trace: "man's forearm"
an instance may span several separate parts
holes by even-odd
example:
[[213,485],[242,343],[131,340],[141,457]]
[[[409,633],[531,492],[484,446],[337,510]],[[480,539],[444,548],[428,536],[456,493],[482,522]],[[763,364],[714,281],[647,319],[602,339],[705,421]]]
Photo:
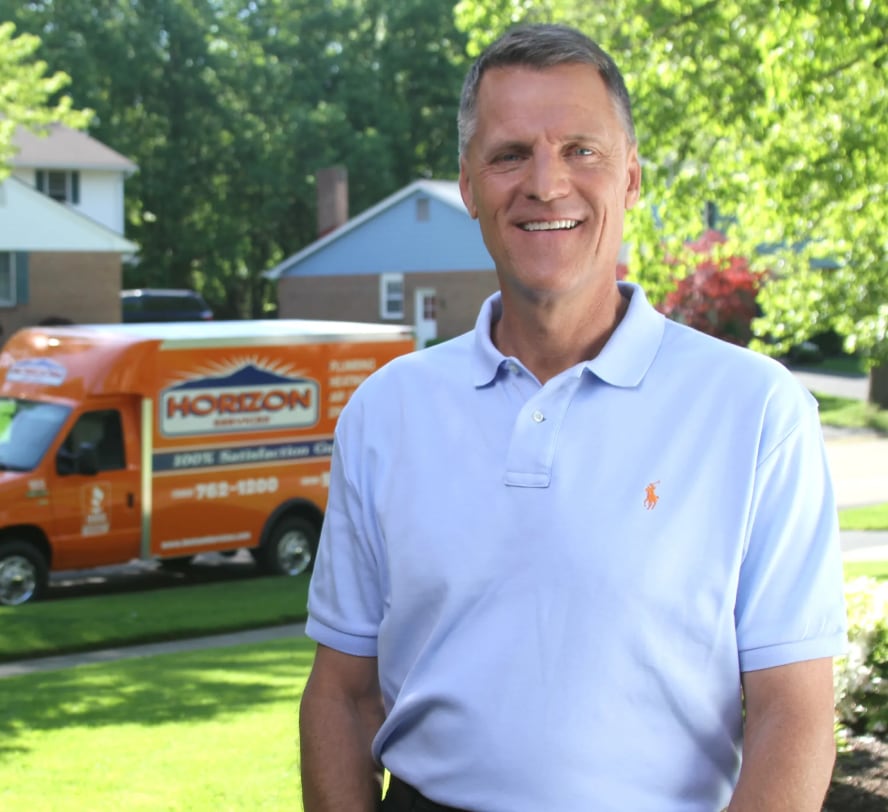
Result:
[[779,730],[773,735],[762,729],[757,737],[759,741],[744,748],[743,764],[735,793],[728,808],[728,812],[813,812],[820,812],[829,784],[835,757],[835,747],[831,735],[824,741],[801,740],[794,736],[787,737]]
[[[800,675],[790,685],[799,692],[761,696],[760,690],[752,702],[748,700],[741,772],[728,812],[820,812],[830,781],[835,759],[835,748],[831,699],[831,665],[828,661],[771,669],[775,674],[793,669]],[[817,677],[821,683],[821,688],[812,689]],[[767,674],[762,673],[760,678],[771,679]],[[747,682],[754,677],[746,675]]]
[[315,697],[308,695],[303,698],[300,720],[301,766],[303,802],[305,812],[375,812],[381,793],[381,770],[371,757],[371,744],[373,736],[381,723],[381,714],[376,708],[338,702],[326,697]]

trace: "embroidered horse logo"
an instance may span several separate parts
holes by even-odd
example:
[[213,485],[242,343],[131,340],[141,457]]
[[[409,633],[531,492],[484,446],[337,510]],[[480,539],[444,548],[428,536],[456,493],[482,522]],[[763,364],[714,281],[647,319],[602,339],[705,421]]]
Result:
[[644,507],[648,510],[652,510],[657,504],[659,500],[659,497],[656,492],[656,487],[659,485],[660,481],[658,480],[647,485],[645,489],[646,496],[644,500]]

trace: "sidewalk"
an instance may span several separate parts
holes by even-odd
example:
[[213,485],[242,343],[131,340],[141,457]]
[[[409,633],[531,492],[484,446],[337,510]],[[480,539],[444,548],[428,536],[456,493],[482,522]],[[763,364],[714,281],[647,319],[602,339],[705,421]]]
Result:
[[[826,451],[836,496],[837,506],[841,509],[888,503],[888,439],[871,434],[826,431]],[[888,531],[844,531],[841,537],[843,555],[849,560],[879,560],[888,559]]]
[[304,624],[300,623],[225,634],[86,652],[68,655],[53,656],[0,664],[0,679],[39,672],[59,670],[76,666],[188,651],[211,649],[250,643],[259,643],[304,635]]

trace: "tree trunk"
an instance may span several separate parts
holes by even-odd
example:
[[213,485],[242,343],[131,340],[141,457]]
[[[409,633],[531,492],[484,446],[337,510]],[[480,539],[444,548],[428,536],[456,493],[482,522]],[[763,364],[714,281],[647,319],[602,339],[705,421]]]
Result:
[[871,368],[869,382],[869,402],[876,405],[882,409],[888,409],[888,363],[882,363]]

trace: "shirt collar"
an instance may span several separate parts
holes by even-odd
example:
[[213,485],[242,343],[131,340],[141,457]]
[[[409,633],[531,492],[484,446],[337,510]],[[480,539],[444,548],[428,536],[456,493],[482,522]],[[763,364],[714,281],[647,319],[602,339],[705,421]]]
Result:
[[[637,284],[618,282],[621,293],[630,299],[626,313],[597,357],[580,365],[606,383],[620,387],[634,387],[640,383],[653,362],[661,344],[666,318],[650,305],[643,290]],[[491,329],[502,313],[501,295],[497,291],[484,301],[475,324],[473,358],[473,382],[476,387],[483,387],[493,382],[501,368],[509,359],[496,348],[491,339]]]

